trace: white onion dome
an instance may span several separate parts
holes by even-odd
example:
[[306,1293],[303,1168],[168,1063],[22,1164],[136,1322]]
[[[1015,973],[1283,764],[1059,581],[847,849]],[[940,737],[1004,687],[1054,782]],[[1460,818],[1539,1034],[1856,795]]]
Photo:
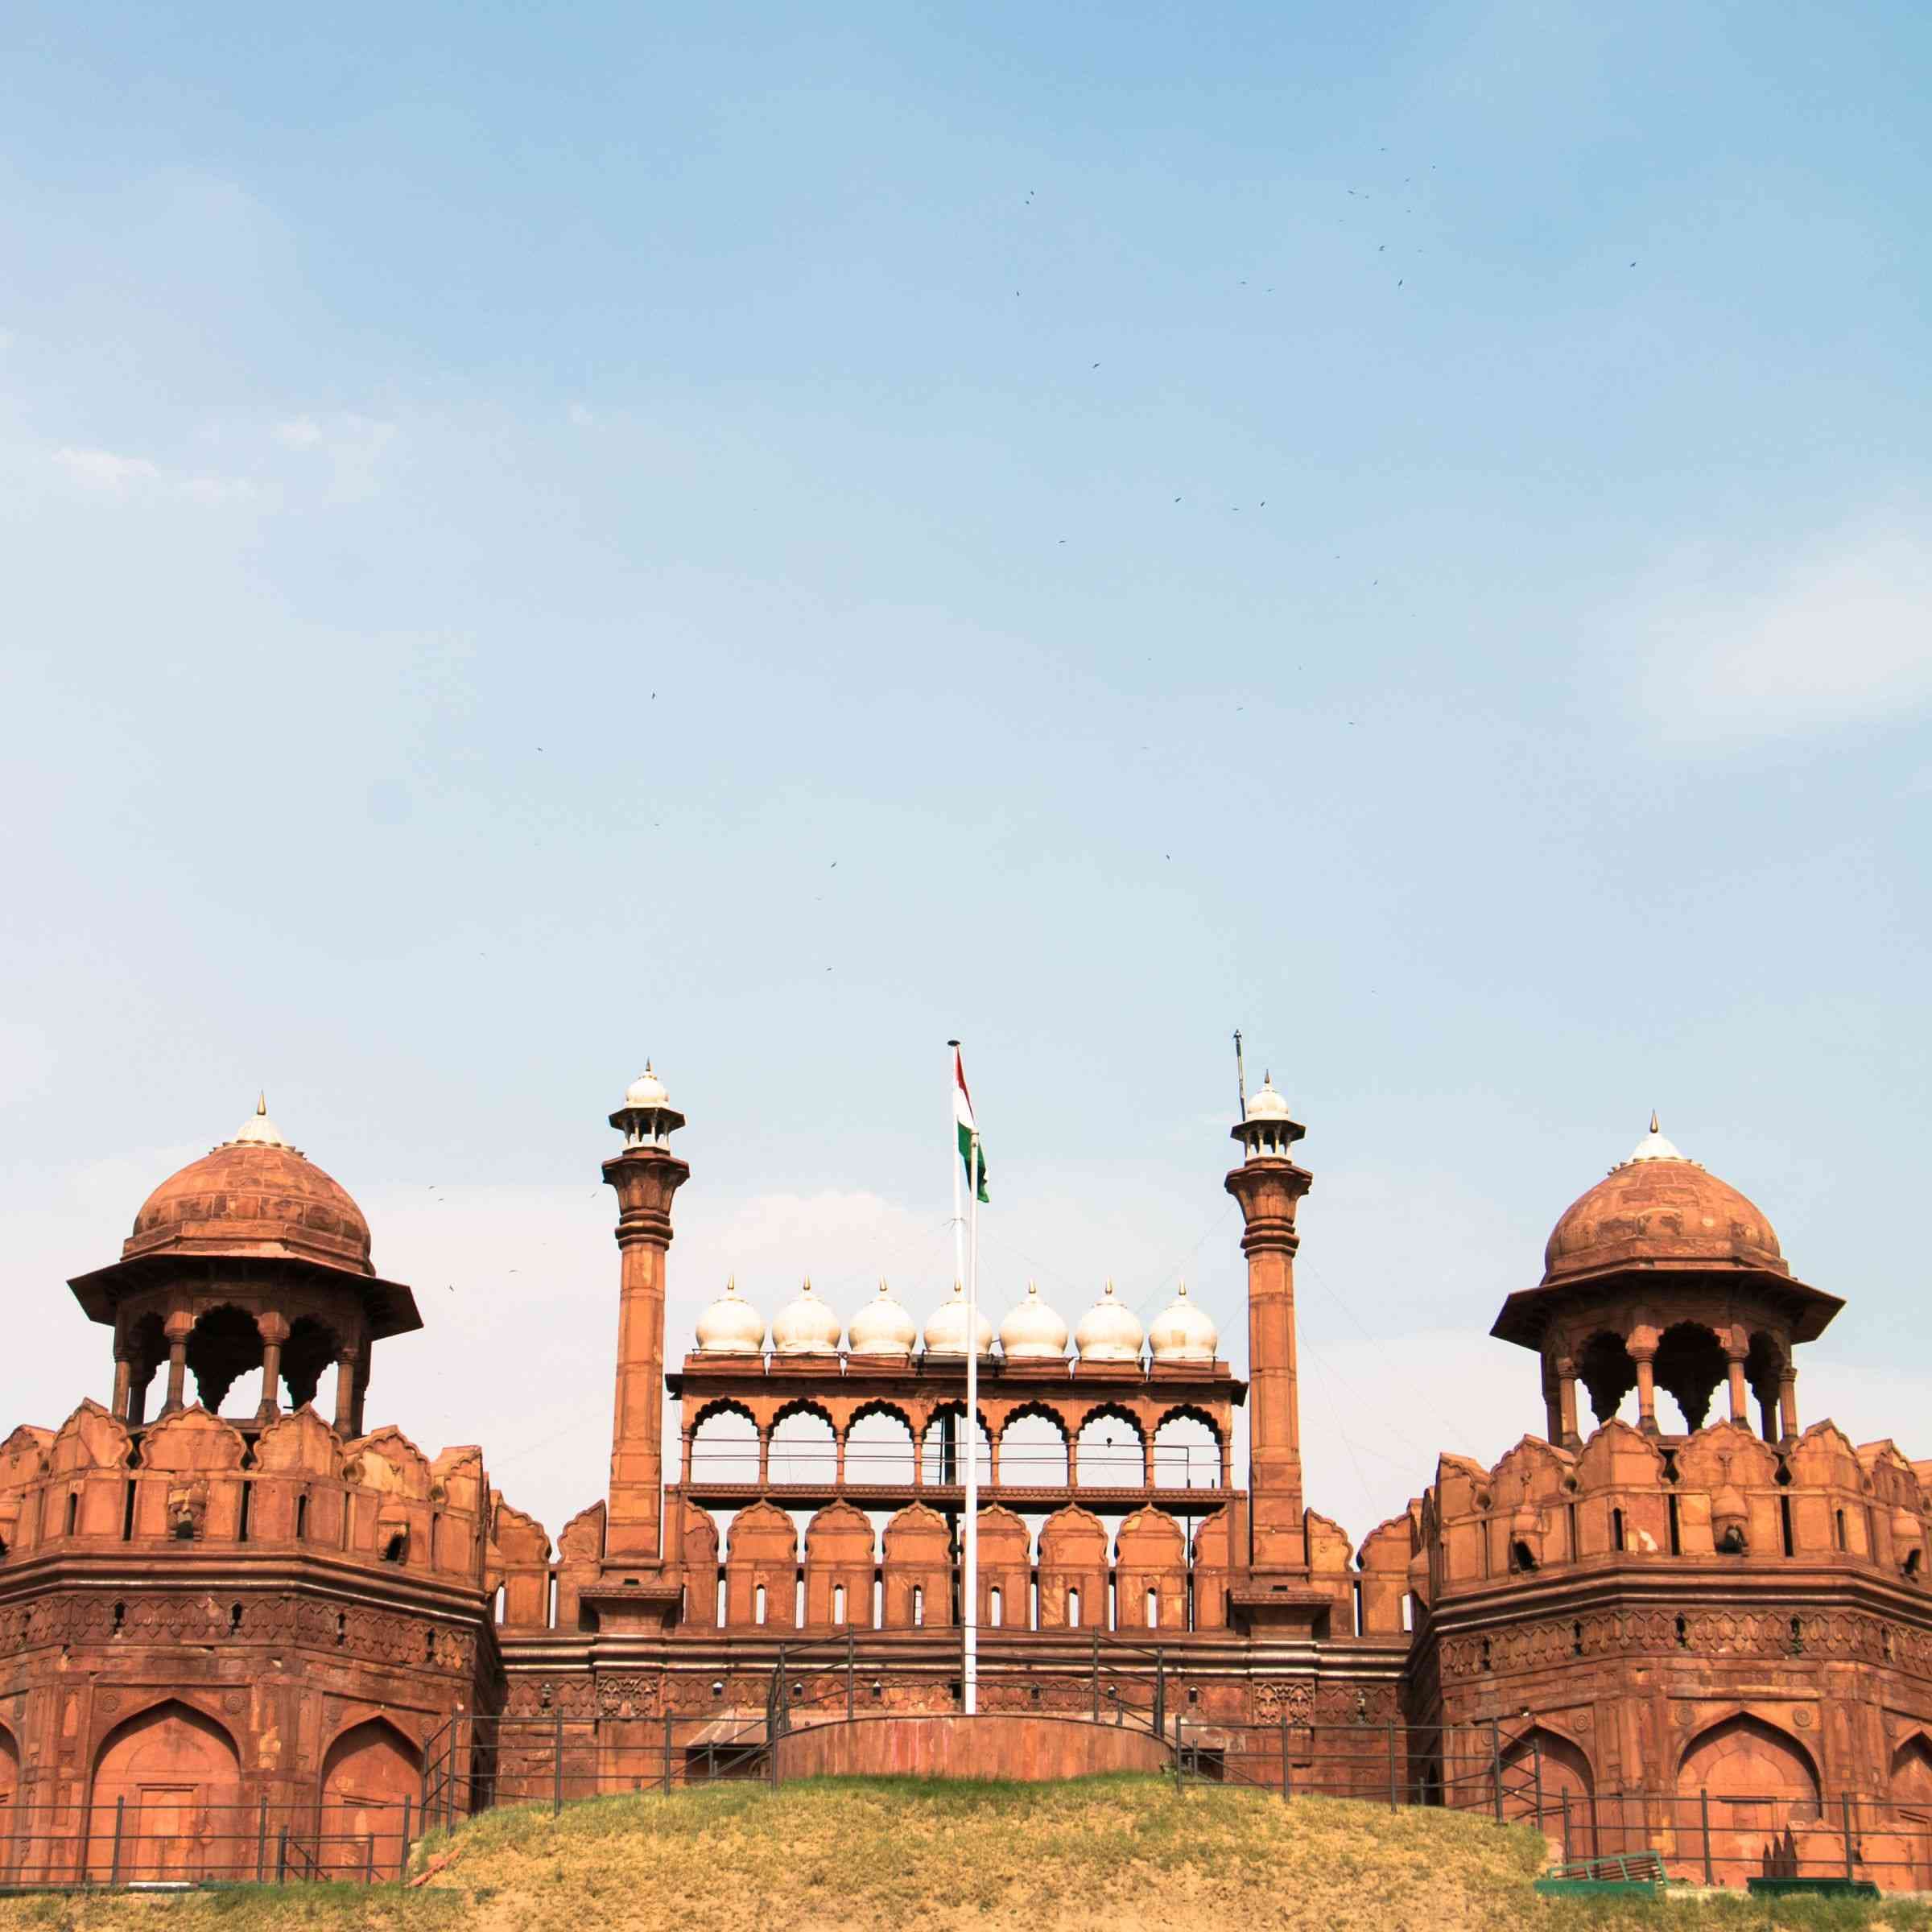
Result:
[[738,1295],[734,1280],[729,1280],[723,1296],[708,1306],[700,1315],[695,1327],[698,1353],[762,1354],[766,1330],[763,1317],[745,1300]]
[[648,1060],[646,1070],[626,1090],[624,1104],[628,1108],[659,1108],[668,1105],[668,1094],[662,1081],[654,1074],[650,1063]]
[[1289,1107],[1283,1097],[1272,1088],[1271,1074],[1265,1072],[1263,1087],[1247,1099],[1245,1117],[1249,1120],[1286,1120],[1289,1118]]
[[1176,1299],[1149,1326],[1148,1341],[1153,1360],[1158,1363],[1212,1363],[1218,1345],[1218,1329],[1210,1317],[1189,1298],[1185,1282],[1179,1283]]
[[1649,1132],[1632,1152],[1628,1162],[1633,1162],[1663,1160],[1683,1161],[1687,1159],[1675,1146],[1661,1133],[1658,1116],[1653,1111]]
[[886,1282],[881,1280],[877,1296],[852,1318],[848,1328],[848,1350],[853,1356],[909,1360],[918,1341],[918,1327],[907,1310],[892,1296]]
[[1138,1362],[1144,1338],[1139,1319],[1117,1298],[1113,1282],[1108,1282],[1100,1299],[1083,1316],[1075,1331],[1075,1340],[1079,1358],[1083,1362]]
[[843,1327],[834,1311],[815,1296],[810,1281],[805,1281],[797,1298],[778,1312],[772,1325],[773,1351],[781,1356],[835,1354],[837,1351]]
[[[949,1298],[929,1317],[924,1329],[924,1349],[928,1357],[949,1357],[964,1360],[967,1352],[968,1313],[964,1285],[956,1281]],[[982,1359],[990,1355],[994,1337],[993,1325],[982,1312],[977,1315],[976,1352]]]
[[1003,1354],[1008,1360],[1064,1360],[1070,1335],[1067,1324],[1046,1301],[1039,1297],[1036,1283],[1028,1282],[1026,1297],[1008,1312],[999,1327],[998,1335]]
[[295,1151],[266,1113],[265,1093],[258,1095],[257,1108],[225,1146],[258,1146],[288,1149]]

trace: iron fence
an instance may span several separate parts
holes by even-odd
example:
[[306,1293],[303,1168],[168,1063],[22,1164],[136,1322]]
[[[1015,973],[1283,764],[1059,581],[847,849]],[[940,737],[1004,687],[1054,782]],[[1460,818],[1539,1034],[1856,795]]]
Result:
[[353,1802],[205,1802],[193,1786],[158,1783],[84,1804],[14,1802],[0,1808],[0,1892],[89,1889],[171,1889],[218,1884],[279,1884],[314,1880],[373,1885],[403,1877],[421,1820],[419,1802],[412,1794],[395,1802],[358,1799]]

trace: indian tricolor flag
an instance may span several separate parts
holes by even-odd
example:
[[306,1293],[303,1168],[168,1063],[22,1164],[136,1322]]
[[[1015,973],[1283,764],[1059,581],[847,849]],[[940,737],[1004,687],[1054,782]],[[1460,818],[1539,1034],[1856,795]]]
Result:
[[[953,1099],[958,1147],[970,1187],[974,1175],[974,1141],[977,1129],[972,1106],[964,1071],[960,1052],[956,1046],[954,1051],[954,1080]],[[985,1149],[982,1141],[978,1148],[978,1201],[989,1203]]]

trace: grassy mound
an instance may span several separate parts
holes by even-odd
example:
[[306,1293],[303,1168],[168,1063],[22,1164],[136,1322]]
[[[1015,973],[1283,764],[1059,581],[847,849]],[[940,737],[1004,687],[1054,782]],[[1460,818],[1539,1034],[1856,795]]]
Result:
[[1042,1785],[828,1779],[771,1791],[749,1785],[588,1801],[552,1818],[544,1808],[503,1810],[425,1843],[418,1862],[427,1880],[411,1888],[290,1887],[165,1897],[52,1897],[0,1901],[0,1929],[30,1926],[69,1932],[281,1932],[281,1928],[382,1928],[387,1932],[768,1932],[770,1928],[856,1932],[885,1926],[947,1932],[1094,1932],[1095,1927],[1200,1932],[1293,1927],[1314,1932],[1567,1932],[1586,1927],[1834,1932],[1856,1928],[1932,1932],[1932,1910],[1922,1904],[1841,1905],[1673,1897],[1657,1904],[1538,1900],[1530,1883],[1543,1860],[1543,1841],[1529,1829],[1499,1829],[1480,1816],[1306,1798],[1288,1805],[1253,1793],[1195,1787],[1183,1794],[1157,1777],[1112,1777]]

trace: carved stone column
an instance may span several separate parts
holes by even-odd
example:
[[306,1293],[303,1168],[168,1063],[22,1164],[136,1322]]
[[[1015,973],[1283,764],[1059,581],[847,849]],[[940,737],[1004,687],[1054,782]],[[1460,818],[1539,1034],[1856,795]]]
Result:
[[341,1344],[337,1358],[334,1426],[337,1434],[349,1440],[359,1432],[356,1427],[356,1385],[360,1351],[353,1344]]
[[1747,1350],[1733,1344],[1726,1348],[1730,1416],[1732,1422],[1749,1426],[1748,1396],[1744,1368]]
[[164,1327],[169,1348],[167,1390],[163,1414],[175,1412],[184,1406],[187,1341],[193,1328],[192,1315],[185,1311],[179,1311],[167,1316]]
[[1567,1356],[1559,1357],[1557,1363],[1558,1406],[1560,1430],[1559,1440],[1563,1447],[1574,1452],[1580,1450],[1582,1444],[1578,1414],[1578,1374],[1575,1360]]
[[1630,1351],[1636,1368],[1639,1412],[1638,1426],[1644,1434],[1653,1435],[1659,1434],[1655,1410],[1654,1347],[1633,1347]]
[[279,1414],[279,1395],[283,1348],[288,1338],[291,1325],[280,1313],[268,1311],[257,1316],[257,1327],[262,1343],[263,1359],[261,1396],[257,1411],[258,1418],[266,1422]]

